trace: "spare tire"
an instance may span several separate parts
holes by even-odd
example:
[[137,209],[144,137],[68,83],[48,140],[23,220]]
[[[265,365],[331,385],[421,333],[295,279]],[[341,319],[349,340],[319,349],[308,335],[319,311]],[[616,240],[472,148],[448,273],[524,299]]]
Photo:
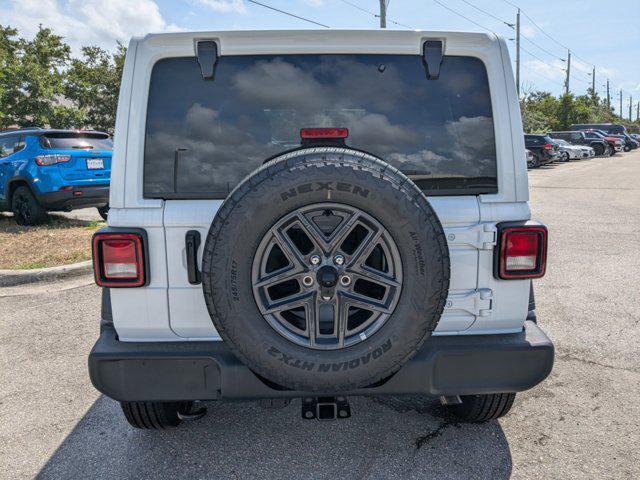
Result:
[[325,147],[293,151],[271,160],[242,181],[223,203],[213,221],[206,240],[203,257],[203,293],[214,326],[237,357],[260,376],[283,387],[297,390],[330,393],[365,387],[388,378],[415,354],[439,322],[448,293],[450,271],[448,249],[442,226],[422,191],[397,169],[370,155],[349,149]]

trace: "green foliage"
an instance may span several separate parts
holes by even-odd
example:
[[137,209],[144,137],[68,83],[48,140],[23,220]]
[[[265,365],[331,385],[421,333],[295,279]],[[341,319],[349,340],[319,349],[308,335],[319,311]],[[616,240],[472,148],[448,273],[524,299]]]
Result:
[[634,122],[622,119],[614,114],[612,109],[606,105],[606,99],[602,99],[590,89],[586,95],[576,96],[570,93],[555,97],[550,93],[541,91],[525,92],[521,101],[521,108],[524,131],[528,133],[545,133],[551,131],[569,130],[571,124],[582,123],[620,123],[626,125],[629,132],[637,132],[640,128],[640,122],[637,118]]
[[17,29],[0,25],[0,129],[14,125],[21,126],[39,126],[57,128],[91,128],[113,132],[120,81],[126,49],[119,43],[115,53],[111,54],[98,47],[83,47],[81,59],[72,58],[70,49],[61,36],[55,35],[51,29],[40,27],[33,40],[19,39]]
[[124,46],[118,42],[116,53],[112,54],[98,47],[92,46],[82,48],[82,58],[72,60],[71,65],[67,73],[67,81],[65,87],[65,96],[74,102],[84,113],[84,123],[96,129],[113,133],[120,82],[126,51]]
[[12,100],[17,90],[17,77],[18,63],[16,54],[20,47],[17,37],[18,31],[10,27],[4,27],[0,25],[0,129],[5,128],[14,122],[11,107]]

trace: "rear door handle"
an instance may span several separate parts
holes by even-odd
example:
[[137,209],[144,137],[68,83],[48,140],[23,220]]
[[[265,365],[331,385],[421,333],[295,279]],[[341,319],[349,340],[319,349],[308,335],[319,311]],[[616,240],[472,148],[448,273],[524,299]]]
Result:
[[188,283],[196,285],[201,283],[201,273],[198,267],[197,258],[198,251],[201,241],[200,233],[196,230],[189,230],[185,236],[185,242],[187,262]]

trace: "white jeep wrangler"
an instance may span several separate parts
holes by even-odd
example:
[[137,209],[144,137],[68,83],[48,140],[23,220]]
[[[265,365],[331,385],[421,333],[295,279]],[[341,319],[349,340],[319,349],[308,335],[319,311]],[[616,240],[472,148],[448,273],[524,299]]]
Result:
[[511,408],[516,392],[529,389],[547,377],[553,366],[554,346],[536,323],[531,282],[545,273],[547,228],[530,220],[526,163],[519,106],[505,41],[487,34],[415,31],[234,31],[151,35],[130,41],[119,99],[111,182],[109,225],[93,238],[95,279],[103,289],[101,334],[89,357],[89,376],[97,389],[121,403],[126,419],[137,428],[166,428],[204,413],[194,402],[222,399],[260,399],[277,404],[301,397],[303,419],[349,417],[348,395],[433,394],[464,421],[484,421],[502,416]]

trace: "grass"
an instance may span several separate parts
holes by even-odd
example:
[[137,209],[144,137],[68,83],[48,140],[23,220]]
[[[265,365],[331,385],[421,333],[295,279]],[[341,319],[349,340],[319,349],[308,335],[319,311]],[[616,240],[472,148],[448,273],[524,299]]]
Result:
[[106,222],[76,220],[54,215],[50,216],[47,223],[33,227],[18,226],[11,215],[0,214],[0,269],[33,269],[63,265],[91,259],[91,248],[90,241],[91,237],[96,230],[106,225]]

